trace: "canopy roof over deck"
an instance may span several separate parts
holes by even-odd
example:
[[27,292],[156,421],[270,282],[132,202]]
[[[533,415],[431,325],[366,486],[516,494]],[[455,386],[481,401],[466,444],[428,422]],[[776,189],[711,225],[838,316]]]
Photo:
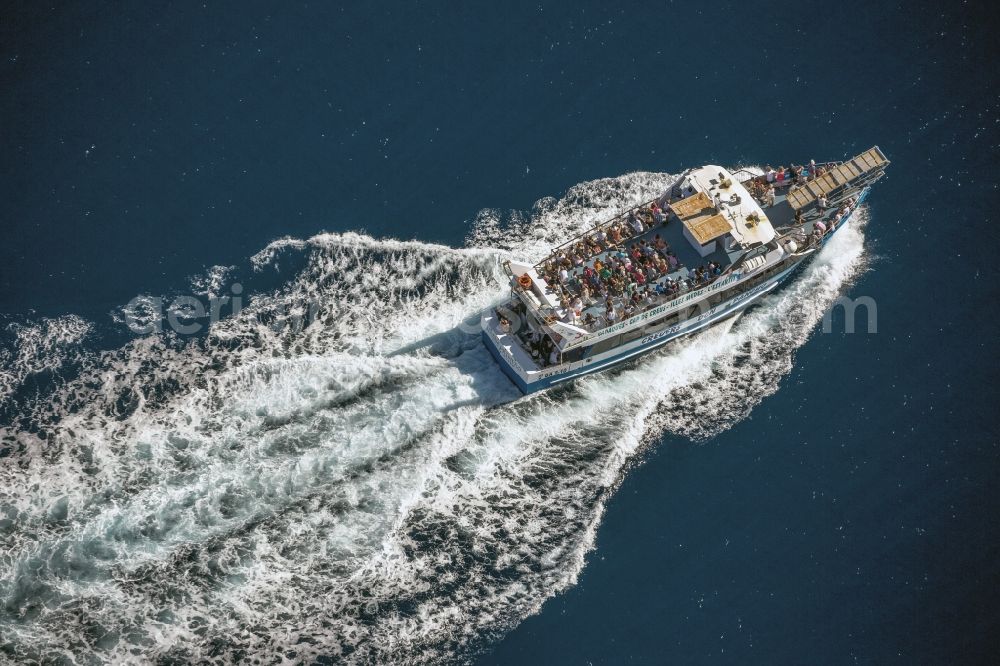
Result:
[[669,207],[682,222],[692,236],[699,244],[704,245],[717,238],[729,232],[731,228],[729,221],[722,215],[716,212],[715,206],[705,192],[697,192],[697,193],[679,201],[672,203]]

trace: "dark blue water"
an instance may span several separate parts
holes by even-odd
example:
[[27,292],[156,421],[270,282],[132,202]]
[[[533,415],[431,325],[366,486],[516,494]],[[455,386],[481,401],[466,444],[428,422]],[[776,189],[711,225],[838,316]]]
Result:
[[865,242],[873,267],[850,286],[850,296],[871,296],[878,304],[878,333],[846,335],[838,317],[832,334],[816,334],[796,352],[794,369],[750,417],[705,442],[666,436],[627,472],[607,510],[580,581],[504,637],[484,639],[482,663],[988,663],[1000,616],[996,479],[998,450],[997,271],[995,242],[1000,95],[996,78],[996,14],[984,3],[848,3],[686,3],[617,7],[600,4],[444,7],[420,3],[310,4],[216,3],[165,6],[68,3],[53,9],[26,3],[6,8],[0,24],[0,315],[14,323],[74,313],[95,324],[94,348],[119,345],[124,333],[107,315],[138,294],[172,293],[212,265],[240,264],[275,238],[344,230],[460,246],[480,209],[523,210],[582,181],[634,171],[676,172],[691,165],[839,159],[878,144],[893,162],[888,175],[871,194]]

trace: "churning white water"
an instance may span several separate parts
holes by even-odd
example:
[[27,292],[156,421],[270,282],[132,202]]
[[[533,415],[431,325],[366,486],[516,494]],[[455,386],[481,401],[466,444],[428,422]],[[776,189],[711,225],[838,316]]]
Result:
[[[606,502],[635,452],[666,432],[704,439],[738,421],[776,389],[831,302],[864,265],[864,210],[790,283],[728,329],[712,329],[614,372],[588,377],[556,392],[521,398],[465,324],[507,292],[497,257],[540,258],[553,244],[630,205],[655,197],[671,181],[667,174],[634,174],[578,185],[561,200],[542,200],[531,216],[503,221],[491,211],[481,213],[464,249],[345,233],[276,241],[252,258],[254,269],[267,272],[298,261],[296,272],[275,292],[248,295],[248,307],[194,340],[149,335],[111,352],[81,352],[90,325],[73,316],[20,327],[12,347],[1,352],[0,394],[12,422],[0,431],[6,456],[0,458],[0,659],[132,663],[195,661],[295,663],[323,656],[362,662],[433,661],[458,657],[504,631],[577,580]],[[74,371],[42,393],[21,390],[26,379],[73,362]],[[227,272],[218,268],[194,285],[217,292]],[[293,325],[312,301],[320,303],[317,321],[304,328]]]

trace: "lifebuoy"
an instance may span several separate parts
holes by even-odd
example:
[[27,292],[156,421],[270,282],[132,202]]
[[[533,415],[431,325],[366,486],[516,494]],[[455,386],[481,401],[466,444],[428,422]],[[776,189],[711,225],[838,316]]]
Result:
[[532,281],[531,277],[526,274],[524,274],[518,277],[518,284],[524,289],[530,289],[532,285]]

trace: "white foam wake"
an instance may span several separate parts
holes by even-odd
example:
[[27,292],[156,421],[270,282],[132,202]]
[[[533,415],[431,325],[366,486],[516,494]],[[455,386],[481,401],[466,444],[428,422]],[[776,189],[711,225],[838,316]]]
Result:
[[[776,389],[829,304],[863,266],[863,224],[843,229],[801,276],[727,331],[714,329],[616,372],[600,374],[547,394],[521,399],[474,336],[463,333],[460,323],[505,294],[496,253],[538,259],[553,243],[632,203],[655,197],[671,178],[664,174],[633,174],[576,186],[561,201],[541,201],[532,217],[503,223],[495,212],[482,213],[465,249],[337,234],[278,241],[254,257],[254,267],[266,270],[290,253],[305,258],[305,267],[274,293],[256,294],[246,309],[195,341],[150,337],[90,358],[74,377],[39,399],[25,401],[16,426],[2,432],[12,452],[0,461],[0,628],[5,638],[0,653],[13,660],[75,659],[143,663],[150,660],[305,661],[323,655],[367,662],[455,659],[504,631],[576,580],[608,497],[636,452],[666,431],[702,439],[733,424]],[[278,326],[312,301],[321,303],[318,320],[307,327]]]
[[62,317],[42,319],[39,323],[10,322],[5,325],[6,331],[12,338],[10,347],[0,347],[0,402],[7,400],[31,376],[59,370],[68,360],[72,360],[78,353],[78,346],[91,330],[91,325],[77,315],[67,315]]

